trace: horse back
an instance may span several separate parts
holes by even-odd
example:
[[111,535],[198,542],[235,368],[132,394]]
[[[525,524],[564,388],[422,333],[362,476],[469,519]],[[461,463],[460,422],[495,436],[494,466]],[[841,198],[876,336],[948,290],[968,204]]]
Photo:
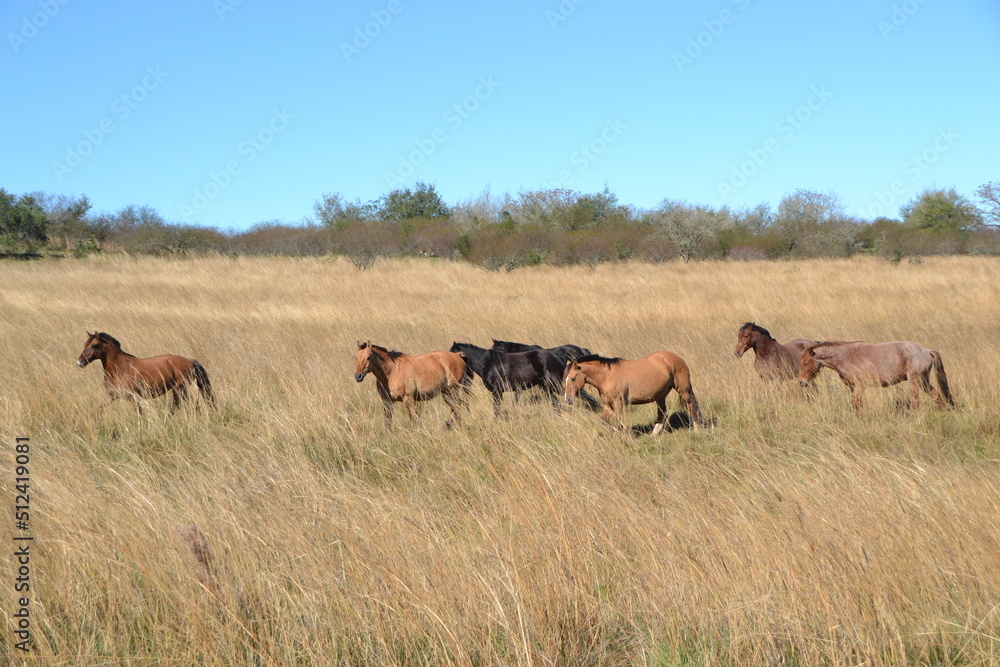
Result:
[[440,364],[445,372],[447,383],[449,386],[457,384],[461,381],[466,369],[466,360],[458,353],[447,351],[435,351],[422,356],[433,356]]
[[147,358],[131,358],[116,378],[114,375],[111,380],[116,384],[127,386],[135,390],[144,389],[149,390],[152,395],[159,395],[183,383],[194,376],[194,366],[192,360],[178,355],[166,354]]

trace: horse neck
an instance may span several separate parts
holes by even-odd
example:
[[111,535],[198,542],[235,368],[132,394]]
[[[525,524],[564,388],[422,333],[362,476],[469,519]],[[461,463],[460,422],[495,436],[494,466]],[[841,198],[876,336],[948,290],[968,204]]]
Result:
[[387,384],[389,375],[395,370],[396,362],[397,361],[386,355],[385,359],[375,351],[373,349],[371,355],[375,358],[374,364],[369,358],[369,368],[371,373],[375,376],[377,381],[382,384]]
[[600,362],[596,362],[589,364],[580,366],[583,371],[585,379],[585,383],[589,383],[600,391],[606,382],[608,376],[611,371],[610,367]]
[[127,359],[131,358],[135,359],[134,355],[129,354],[118,348],[111,345],[107,345],[101,361],[106,374],[114,376],[121,370]]
[[488,368],[494,357],[499,358],[499,353],[495,351],[474,346],[470,346],[462,350],[468,360],[469,365],[477,374],[482,375]]
[[754,349],[756,356],[764,358],[768,358],[780,353],[779,348],[779,344],[775,339],[760,333],[756,333],[755,337],[752,339],[750,347]]

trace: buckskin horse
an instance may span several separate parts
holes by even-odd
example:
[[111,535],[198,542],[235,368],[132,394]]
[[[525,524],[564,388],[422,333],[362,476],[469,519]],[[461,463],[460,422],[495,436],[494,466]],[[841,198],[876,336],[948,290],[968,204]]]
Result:
[[[859,342],[821,342],[808,346],[801,354],[797,377],[802,386],[808,386],[822,367],[833,369],[852,393],[851,404],[856,411],[861,409],[863,390],[868,385],[887,387],[908,380],[910,388],[911,407],[918,406],[921,390],[931,395],[940,407],[954,406],[954,399],[951,393],[940,353],[909,341],[896,341],[874,344]],[[940,392],[931,387],[930,372],[933,367]]]
[[77,361],[78,366],[85,367],[94,360],[99,360],[103,363],[105,385],[111,400],[102,406],[99,413],[118,397],[133,402],[140,416],[143,412],[137,398],[156,398],[171,390],[173,398],[170,413],[174,413],[180,405],[180,400],[188,398],[188,385],[192,380],[196,383],[201,393],[209,404],[214,404],[214,397],[207,373],[202,365],[196,360],[170,354],[166,354],[148,358],[138,358],[122,350],[120,342],[109,334],[102,332],[93,333],[87,332],[88,337],[83,350]]
[[767,330],[752,322],[747,322],[739,330],[734,354],[739,358],[748,350],[753,349],[755,353],[754,367],[761,379],[769,380],[788,380],[795,379],[802,351],[808,346],[819,342],[803,339],[797,339],[784,344],[779,343]]
[[670,351],[659,351],[635,360],[588,355],[566,363],[564,386],[565,398],[569,401],[576,397],[585,384],[590,384],[597,389],[604,403],[604,420],[610,425],[615,418],[621,428],[625,428],[625,406],[656,402],[657,408],[657,419],[652,432],[654,436],[661,432],[666,424],[666,398],[671,390],[675,390],[684,402],[694,427],[705,424],[698,403],[692,388],[689,368],[682,358]]
[[458,409],[463,403],[466,363],[461,355],[450,352],[438,351],[417,355],[409,355],[359,340],[354,377],[357,382],[362,382],[367,374],[371,373],[375,376],[379,395],[383,403],[386,427],[390,430],[394,402],[402,402],[414,423],[418,423],[415,405],[417,401],[427,400],[441,394],[451,411],[452,421],[446,421],[446,427],[461,425]]

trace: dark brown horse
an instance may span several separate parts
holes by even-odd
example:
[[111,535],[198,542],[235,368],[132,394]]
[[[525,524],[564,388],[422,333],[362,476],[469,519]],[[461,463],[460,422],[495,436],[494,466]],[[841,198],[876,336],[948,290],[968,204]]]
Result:
[[625,427],[625,405],[656,402],[657,408],[657,420],[652,432],[655,436],[662,431],[666,423],[666,396],[675,389],[685,404],[695,428],[704,423],[691,383],[689,367],[682,358],[670,351],[659,351],[636,360],[630,360],[589,355],[567,362],[564,383],[565,396],[568,401],[572,400],[587,383],[596,388],[604,402],[604,420],[610,424],[615,417],[619,425]]
[[[860,410],[864,388],[868,385],[886,387],[907,380],[910,386],[911,407],[918,406],[921,390],[931,395],[939,406],[954,405],[942,359],[938,352],[909,341],[896,341],[887,343],[871,344],[860,342],[821,342],[809,346],[801,353],[798,376],[801,385],[807,387],[822,367],[833,369],[852,392],[851,403],[854,410]],[[930,385],[930,371],[934,368],[940,393]]]
[[[413,422],[417,422],[415,404],[440,394],[451,409],[452,421],[457,425],[461,424],[458,409],[463,404],[466,363],[461,355],[444,351],[436,351],[419,355],[409,355],[359,340],[354,378],[361,383],[369,372],[376,378],[378,392],[383,404],[386,426],[390,428],[394,402],[402,402]],[[446,422],[446,426],[450,427],[452,422]]]
[[[118,340],[106,333],[87,333],[88,337],[83,351],[77,361],[78,366],[84,367],[96,359],[103,363],[105,386],[112,402],[119,398],[131,401],[141,415],[142,409],[137,398],[156,398],[172,390],[173,400],[170,411],[175,412],[181,400],[188,398],[188,384],[194,381],[209,404],[214,404],[214,397],[207,373],[202,365],[196,360],[170,354],[141,359],[123,351]],[[101,412],[108,405],[101,406]]]
[[753,349],[755,353],[754,367],[761,379],[774,380],[789,380],[795,378],[802,351],[808,346],[818,342],[804,339],[797,339],[781,345],[768,331],[752,322],[747,322],[739,330],[734,354],[739,358],[748,350]]

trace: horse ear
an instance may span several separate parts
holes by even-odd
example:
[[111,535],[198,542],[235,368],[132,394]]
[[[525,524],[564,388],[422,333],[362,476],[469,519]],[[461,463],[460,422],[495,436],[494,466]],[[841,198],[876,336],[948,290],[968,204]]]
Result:
[[365,346],[366,345],[359,340],[358,339],[357,344],[359,350],[364,349]]

